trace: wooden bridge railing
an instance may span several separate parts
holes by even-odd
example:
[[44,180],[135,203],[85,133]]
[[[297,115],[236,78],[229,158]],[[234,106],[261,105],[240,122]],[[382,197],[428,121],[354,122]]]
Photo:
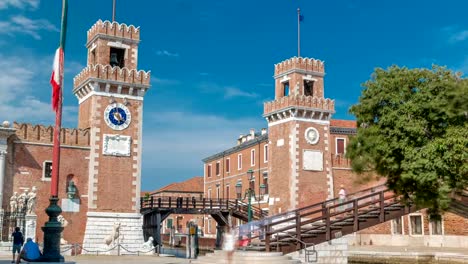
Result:
[[[211,210],[230,211],[239,213],[247,216],[248,212],[248,205],[240,200],[236,199],[213,199],[189,197],[163,197],[151,196],[146,198],[142,197],[140,201],[141,210],[144,211],[150,209],[190,209]],[[255,206],[251,206],[252,214],[255,219],[260,219],[267,216],[267,212]]]
[[[328,241],[332,239],[332,226],[337,223],[345,221],[352,221],[353,228],[353,232],[360,230],[359,225],[359,216],[371,212],[378,215],[379,222],[385,222],[385,207],[400,203],[392,191],[386,189],[384,185],[380,185],[355,193],[349,195],[345,202],[340,202],[339,199],[332,199],[280,214],[249,223],[245,229],[251,239],[260,238],[265,240],[266,250],[269,250],[272,237],[281,233],[288,232],[293,232],[295,235],[294,239],[302,240],[300,235],[306,231],[310,233],[318,230],[325,231],[325,237],[324,241]],[[242,235],[246,234],[244,231]]]

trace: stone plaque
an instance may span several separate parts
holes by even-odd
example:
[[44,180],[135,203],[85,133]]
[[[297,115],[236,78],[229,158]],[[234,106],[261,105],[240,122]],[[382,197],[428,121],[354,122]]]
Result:
[[80,208],[80,200],[78,199],[62,199],[62,204],[61,208],[63,212],[79,212]]
[[323,171],[323,154],[321,151],[315,150],[304,150],[303,155],[303,170],[319,171]]
[[103,137],[103,154],[105,155],[120,156],[130,156],[131,144],[131,136],[116,135],[104,134]]

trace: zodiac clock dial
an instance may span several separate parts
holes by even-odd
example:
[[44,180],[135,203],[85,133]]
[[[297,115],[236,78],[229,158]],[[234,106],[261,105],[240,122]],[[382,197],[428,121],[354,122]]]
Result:
[[308,143],[311,144],[317,144],[319,140],[319,133],[317,129],[313,127],[310,127],[306,129],[305,133],[305,137]]
[[104,112],[104,118],[107,125],[111,128],[115,130],[122,130],[128,127],[131,121],[131,114],[129,110],[125,105],[119,103],[115,103],[107,106]]

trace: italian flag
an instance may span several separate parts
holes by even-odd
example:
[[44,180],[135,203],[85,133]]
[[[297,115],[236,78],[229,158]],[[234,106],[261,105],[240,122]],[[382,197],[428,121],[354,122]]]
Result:
[[59,99],[61,95],[61,88],[63,75],[64,59],[64,55],[63,50],[60,46],[56,51],[53,64],[53,69],[50,82],[52,86],[52,107],[54,111],[57,111],[59,102]]

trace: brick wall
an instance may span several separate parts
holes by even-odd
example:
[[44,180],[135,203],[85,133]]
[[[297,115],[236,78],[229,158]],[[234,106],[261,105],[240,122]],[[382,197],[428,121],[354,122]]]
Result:
[[[268,143],[264,141],[249,147],[241,149],[238,151],[215,160],[210,161],[205,163],[204,168],[205,166],[205,187],[204,185],[205,198],[209,198],[209,190],[211,190],[211,198],[217,198],[217,185],[219,185],[220,191],[219,198],[237,199],[235,186],[239,180],[242,184],[242,196],[249,185],[247,170],[252,169],[254,172],[255,186],[255,190],[258,195],[260,184],[263,184],[263,173],[268,171],[267,167],[269,163],[264,161],[264,146]],[[238,154],[241,154],[242,165],[240,169],[238,167]],[[254,160],[254,166],[251,162],[251,154],[253,149],[255,151]],[[216,174],[216,163],[219,163],[219,175]],[[211,177],[208,177],[208,169],[211,164]],[[226,162],[229,159],[229,171],[227,171]],[[227,193],[227,189],[229,189],[229,193]]]
[[[5,198],[3,207],[9,209],[9,197],[15,192],[22,193],[25,188],[31,189],[34,185],[38,188],[37,196],[36,213],[38,217],[37,222],[36,236],[38,241],[43,241],[43,233],[40,229],[48,219],[44,209],[49,205],[50,189],[50,182],[42,179],[44,161],[52,161],[52,145],[34,145],[30,144],[14,143],[11,147],[12,151],[8,153],[7,171],[4,188],[5,192]],[[68,146],[62,146],[61,153],[61,159],[59,181],[59,198],[63,199],[67,197],[66,192],[67,183],[71,180],[73,180],[78,190],[75,196],[80,200],[80,211],[76,213],[68,212],[63,212],[62,214],[69,224],[64,231],[64,239],[71,243],[81,243],[83,240],[83,232],[77,232],[77,230],[84,230],[86,223],[88,180],[87,176],[88,172],[88,161],[89,149],[72,148]]]

